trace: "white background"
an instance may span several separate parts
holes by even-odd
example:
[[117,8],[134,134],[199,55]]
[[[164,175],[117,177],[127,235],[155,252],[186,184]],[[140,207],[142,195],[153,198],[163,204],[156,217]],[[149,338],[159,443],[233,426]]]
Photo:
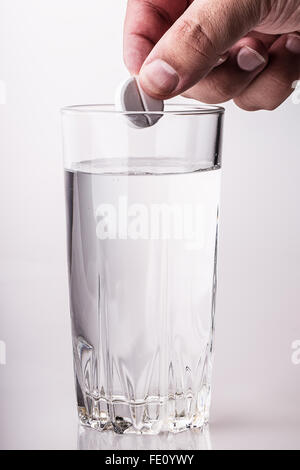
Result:
[[[68,301],[65,238],[64,196],[59,109],[68,104],[112,102],[117,84],[128,75],[122,63],[122,30],[126,1],[120,0],[0,0],[0,79],[6,82],[8,104],[0,106],[0,215],[1,219],[0,268],[0,339],[7,343],[7,366],[0,366],[0,448],[76,448],[76,423]],[[292,342],[300,338],[300,177],[299,125],[300,107],[290,100],[276,112],[245,113],[229,103],[225,128],[217,333],[211,437],[213,448],[300,448],[300,366],[292,365]]]

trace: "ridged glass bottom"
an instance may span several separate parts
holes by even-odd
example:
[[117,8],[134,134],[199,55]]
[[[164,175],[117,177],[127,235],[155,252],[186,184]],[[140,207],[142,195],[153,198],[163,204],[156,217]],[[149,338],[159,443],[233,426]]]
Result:
[[132,433],[145,434],[158,434],[162,432],[169,432],[176,433],[195,428],[200,429],[204,427],[208,422],[209,418],[210,398],[210,391],[208,387],[204,387],[197,397],[191,395],[165,398],[153,397],[144,402],[139,403],[135,402],[128,402],[120,397],[115,397],[111,402],[104,399],[97,400],[92,397],[86,397],[89,406],[89,410],[85,407],[78,407],[79,417],[81,424],[92,428],[99,431],[113,431],[118,434],[128,434]]
[[119,435],[112,431],[103,432],[99,432],[89,427],[80,425],[78,431],[78,450],[83,451],[106,451],[104,450],[124,451],[135,450],[133,451],[153,450],[157,452],[170,450],[179,452],[180,450],[189,451],[207,451],[212,450],[212,446],[209,427],[205,426],[200,429],[193,429],[179,433],[165,432],[157,434],[148,434],[146,435],[134,433],[130,433]]

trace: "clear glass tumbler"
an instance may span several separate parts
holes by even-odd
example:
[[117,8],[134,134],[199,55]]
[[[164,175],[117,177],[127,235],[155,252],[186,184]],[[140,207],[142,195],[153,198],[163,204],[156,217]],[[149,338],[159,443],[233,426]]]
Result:
[[[67,205],[70,296],[75,372],[79,415],[82,424],[104,431],[113,430],[117,433],[142,433],[155,434],[165,431],[179,432],[189,428],[200,428],[209,421],[216,286],[216,269],[221,162],[221,138],[224,109],[216,107],[201,107],[182,105],[167,105],[164,113],[119,113],[110,105],[68,107],[63,110],[64,149]],[[155,125],[140,129],[135,125],[141,118]]]

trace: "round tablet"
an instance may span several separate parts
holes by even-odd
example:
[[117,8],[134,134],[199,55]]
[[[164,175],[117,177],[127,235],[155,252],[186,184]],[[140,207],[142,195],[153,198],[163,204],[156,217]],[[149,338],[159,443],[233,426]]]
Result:
[[[125,112],[137,112],[142,114],[133,114],[127,115],[128,121],[134,128],[146,128],[154,125],[162,116],[162,114],[148,114],[146,113],[157,112],[159,113],[164,111],[164,102],[160,100],[156,100],[145,93],[139,84],[137,77],[131,77],[121,84],[118,89],[116,95],[116,106],[117,110]],[[141,113],[145,112],[145,114]]]

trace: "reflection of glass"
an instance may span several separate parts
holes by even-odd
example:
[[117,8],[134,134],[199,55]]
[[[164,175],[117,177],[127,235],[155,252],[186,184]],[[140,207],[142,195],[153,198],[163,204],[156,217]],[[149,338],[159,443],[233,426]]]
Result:
[[78,437],[78,450],[154,450],[212,450],[209,428],[206,425],[203,430],[197,429],[193,429],[183,433],[161,433],[158,435],[149,435],[131,434],[119,435],[111,431],[105,432],[98,432],[87,427],[79,426]]
[[157,433],[167,431],[178,432],[192,427],[200,428],[209,420],[216,283],[216,256],[220,177],[220,147],[223,113],[220,108],[169,107],[153,128],[137,129],[129,125],[128,117],[108,106],[67,108],[63,113],[66,187],[67,192],[70,292],[75,368],[79,414],[82,423],[99,430],[113,430],[117,433]]

